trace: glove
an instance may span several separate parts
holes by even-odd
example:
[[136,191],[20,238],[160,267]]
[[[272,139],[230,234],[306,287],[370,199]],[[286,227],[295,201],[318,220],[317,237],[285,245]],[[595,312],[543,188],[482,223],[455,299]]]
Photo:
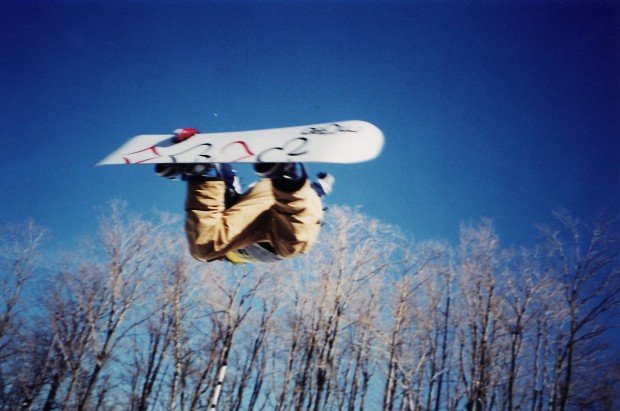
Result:
[[194,128],[178,128],[180,129],[176,129],[173,133],[174,133],[175,143],[179,143],[184,141],[197,134],[201,132],[198,129]]
[[[166,164],[155,164],[155,171],[159,176],[170,179],[181,179],[189,172],[187,165],[181,164],[168,163]],[[195,128],[180,128],[173,131],[174,139],[174,143],[179,143],[188,139],[201,131]]]
[[333,187],[335,183],[335,178],[330,174],[323,172],[317,173],[317,180],[312,182],[311,186],[317,193],[321,197],[328,195],[332,192]]

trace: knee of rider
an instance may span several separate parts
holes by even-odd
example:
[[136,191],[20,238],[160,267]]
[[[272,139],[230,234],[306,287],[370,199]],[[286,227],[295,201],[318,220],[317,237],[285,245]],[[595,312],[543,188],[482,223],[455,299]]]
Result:
[[318,229],[316,232],[310,231],[297,232],[293,234],[293,236],[285,241],[281,239],[276,247],[278,255],[285,258],[294,256],[309,251],[316,239],[318,233]]
[[188,239],[189,249],[190,255],[197,260],[205,262],[213,259],[217,257],[215,248],[214,241],[210,240],[204,240],[198,241],[190,235],[188,235]]
[[189,251],[191,256],[195,259],[199,261],[206,262],[213,258],[212,257],[210,253],[206,252],[205,251],[202,247],[199,247],[195,245],[190,244]]
[[308,243],[304,242],[297,242],[293,243],[283,244],[277,248],[277,253],[280,257],[287,258],[297,255],[302,253],[308,249]]

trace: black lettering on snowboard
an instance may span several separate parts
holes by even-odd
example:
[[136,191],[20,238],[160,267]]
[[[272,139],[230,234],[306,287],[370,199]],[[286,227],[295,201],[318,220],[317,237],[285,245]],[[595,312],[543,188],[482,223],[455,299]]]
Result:
[[357,133],[357,131],[349,128],[345,128],[345,127],[337,123],[333,123],[322,127],[310,127],[303,130],[299,133],[303,135],[310,134],[317,134],[321,135],[330,134],[335,134],[343,132],[350,132]]
[[278,154],[284,155],[286,160],[288,160],[288,157],[293,157],[303,155],[309,153],[306,149],[308,142],[308,138],[304,137],[298,137],[284,143],[282,146],[269,148],[257,155],[257,162],[278,162],[273,160],[266,160],[265,158],[267,154],[275,151],[280,153]]

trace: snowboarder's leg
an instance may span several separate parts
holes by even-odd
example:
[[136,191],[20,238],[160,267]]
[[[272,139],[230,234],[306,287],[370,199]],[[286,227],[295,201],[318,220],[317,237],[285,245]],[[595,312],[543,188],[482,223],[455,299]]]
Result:
[[304,167],[302,163],[260,163],[253,166],[258,174],[271,179],[272,183],[275,202],[271,210],[271,216],[269,228],[269,242],[277,254],[282,257],[290,257],[308,250],[316,240],[320,227],[323,214],[322,203],[318,194],[309,181]]
[[266,229],[269,225],[269,210],[274,203],[274,198],[270,180],[263,180],[255,186],[234,205],[226,210],[224,201],[226,186],[223,181],[188,182],[188,188],[186,202],[186,222],[185,226],[191,255],[202,261],[208,261],[220,258],[229,252],[260,241],[267,241],[268,237]]
[[300,188],[291,192],[273,188],[275,202],[271,210],[271,215],[269,231],[269,241],[277,254],[283,257],[290,257],[308,251],[316,240],[320,230],[323,213],[322,203],[320,198],[312,187],[310,181],[306,180]]

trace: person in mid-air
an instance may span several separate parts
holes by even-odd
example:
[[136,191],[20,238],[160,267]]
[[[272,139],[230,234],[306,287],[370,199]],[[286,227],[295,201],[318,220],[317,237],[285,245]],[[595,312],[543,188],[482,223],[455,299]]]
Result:
[[[310,181],[303,163],[254,163],[254,170],[262,179],[241,195],[239,180],[229,163],[163,164],[157,164],[155,170],[161,176],[172,179],[179,178],[187,181],[187,195],[185,205],[186,216],[185,229],[191,255],[202,262],[225,259],[235,263],[258,262],[272,262],[295,256],[308,251],[316,241],[323,217],[323,209],[321,197],[330,193],[334,182],[333,176],[320,172],[317,181]],[[183,141],[200,132],[192,127],[175,130],[176,142]]]

